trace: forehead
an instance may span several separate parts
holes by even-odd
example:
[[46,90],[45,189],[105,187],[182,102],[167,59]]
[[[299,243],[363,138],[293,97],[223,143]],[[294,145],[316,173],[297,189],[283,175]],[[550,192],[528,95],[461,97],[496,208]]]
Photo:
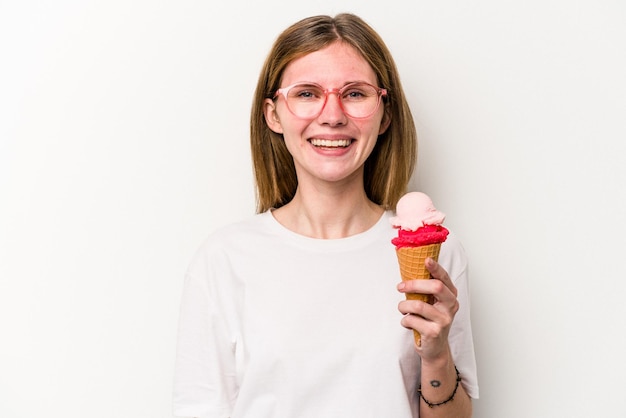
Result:
[[378,80],[373,69],[360,53],[353,47],[342,42],[335,42],[327,47],[311,53],[297,59],[288,64],[283,74],[282,86],[304,81],[314,82],[329,88],[339,87],[349,82],[358,81],[364,81],[376,85]]

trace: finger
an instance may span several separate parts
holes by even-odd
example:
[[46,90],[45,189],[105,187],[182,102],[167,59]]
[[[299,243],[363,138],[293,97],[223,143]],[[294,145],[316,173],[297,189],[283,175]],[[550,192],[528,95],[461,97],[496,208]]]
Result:
[[417,315],[412,314],[408,314],[402,317],[400,324],[405,328],[418,331],[421,335],[425,331],[431,322],[431,321]]
[[[452,291],[441,280],[413,280],[405,282],[398,286],[406,295],[409,302],[416,301],[428,306],[432,307],[449,317],[454,317],[459,308],[459,304],[457,298]],[[430,318],[431,317],[423,312],[424,306],[407,304],[402,312],[422,315]],[[432,295],[434,298],[434,303],[428,303],[424,300],[415,299],[410,297],[411,294],[417,294]],[[434,317],[432,320],[436,320]]]
[[426,302],[415,300],[404,300],[398,303],[398,309],[401,313],[405,315],[409,314],[422,316],[426,317],[430,316],[428,307],[433,307]]
[[456,295],[454,294],[454,290],[450,289],[442,280],[409,280],[398,284],[398,290],[408,295],[411,294],[417,294],[432,295],[437,300],[441,302],[450,302],[456,299]]
[[455,297],[457,296],[458,292],[454,284],[448,274],[446,270],[437,262],[433,259],[429,257],[425,261],[426,268],[428,269],[432,277],[440,281],[447,287],[451,290]]
[[[431,305],[423,301],[409,300],[405,300],[398,303],[398,310],[407,318],[403,318],[402,323],[421,332],[424,326],[424,320],[431,329],[447,329],[452,323],[454,319],[456,311],[455,305],[449,309],[441,305]],[[414,321],[411,317],[417,317],[421,321]],[[423,324],[418,327],[417,324]]]
[[441,335],[447,335],[447,330],[451,324],[452,319],[448,316],[428,305],[421,310],[420,308],[414,309],[410,307],[399,307],[400,311],[413,310],[420,311],[422,314],[409,312],[405,314],[401,320],[401,325],[406,328],[415,330],[422,334],[422,338],[429,340]]

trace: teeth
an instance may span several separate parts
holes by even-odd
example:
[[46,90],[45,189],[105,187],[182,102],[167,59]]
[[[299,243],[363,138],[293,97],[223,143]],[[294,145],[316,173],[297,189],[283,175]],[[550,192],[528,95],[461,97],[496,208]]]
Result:
[[316,139],[312,139],[311,141],[312,145],[319,147],[346,147],[350,145],[351,141],[347,139],[339,140]]

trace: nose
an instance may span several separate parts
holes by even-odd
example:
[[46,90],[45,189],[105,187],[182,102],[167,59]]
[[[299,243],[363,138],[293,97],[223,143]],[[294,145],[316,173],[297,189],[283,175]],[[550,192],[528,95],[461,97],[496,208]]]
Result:
[[328,91],[326,95],[326,99],[319,116],[318,119],[321,123],[332,125],[341,125],[347,123],[347,116],[345,113],[341,104],[339,92],[335,90],[336,91]]

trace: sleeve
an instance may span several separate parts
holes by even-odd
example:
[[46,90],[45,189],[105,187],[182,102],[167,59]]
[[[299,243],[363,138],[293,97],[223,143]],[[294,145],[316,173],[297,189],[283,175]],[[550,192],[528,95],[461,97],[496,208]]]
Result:
[[449,342],[454,360],[462,379],[461,383],[471,398],[478,399],[479,391],[474,347],[470,314],[470,299],[467,256],[458,238],[451,233],[447,241],[442,246],[442,253],[439,261],[448,272],[458,292],[459,309],[452,324],[449,336]]
[[185,278],[180,309],[173,393],[173,414],[178,417],[217,418],[227,418],[230,414],[237,393],[235,352],[236,342],[229,330],[228,322],[219,302],[216,282],[218,277],[219,263],[211,262],[210,257],[202,256],[193,261]]

